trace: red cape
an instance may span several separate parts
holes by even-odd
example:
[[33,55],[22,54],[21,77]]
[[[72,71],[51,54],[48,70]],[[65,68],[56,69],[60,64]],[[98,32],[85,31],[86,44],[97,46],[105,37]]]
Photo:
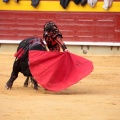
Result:
[[63,90],[69,87],[78,82],[83,78],[90,74],[91,73],[93,69],[93,65],[91,61],[84,58],[76,55],[69,52],[54,52],[42,51],[32,50],[30,51],[29,52],[29,64],[30,70],[33,76],[39,84],[43,87],[47,89],[55,92]]

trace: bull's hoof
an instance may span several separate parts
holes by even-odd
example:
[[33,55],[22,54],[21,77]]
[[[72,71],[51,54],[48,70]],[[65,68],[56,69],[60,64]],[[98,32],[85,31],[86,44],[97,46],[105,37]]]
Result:
[[34,90],[39,90],[38,87],[39,89],[39,85],[34,85]]
[[39,88],[34,86],[34,90],[39,90],[37,89]]
[[24,87],[28,87],[28,85],[24,85]]
[[5,87],[7,90],[12,88],[12,86],[8,86],[6,83]]
[[24,87],[29,87],[27,86],[29,85],[24,83]]
[[11,89],[13,84],[14,83],[7,82],[5,86],[6,89]]

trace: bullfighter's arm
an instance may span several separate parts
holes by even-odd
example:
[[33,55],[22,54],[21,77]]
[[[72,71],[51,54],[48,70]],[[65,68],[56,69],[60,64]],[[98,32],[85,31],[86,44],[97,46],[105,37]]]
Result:
[[63,51],[67,51],[67,48],[65,44],[62,40],[61,36],[57,36],[55,40],[61,47],[63,50]]

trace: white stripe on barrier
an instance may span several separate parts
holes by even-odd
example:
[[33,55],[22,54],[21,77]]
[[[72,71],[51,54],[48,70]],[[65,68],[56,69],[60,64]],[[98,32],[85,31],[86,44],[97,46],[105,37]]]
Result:
[[[63,42],[67,45],[82,45],[85,46],[83,45],[90,46],[120,46],[120,42],[73,42],[65,41]],[[18,44],[22,41],[20,40],[0,40],[0,43],[5,44]]]

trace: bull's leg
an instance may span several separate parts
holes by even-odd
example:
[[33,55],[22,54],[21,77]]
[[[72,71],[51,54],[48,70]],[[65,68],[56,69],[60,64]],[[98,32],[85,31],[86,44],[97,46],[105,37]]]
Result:
[[7,83],[6,84],[6,89],[11,89],[13,84],[13,83],[18,76],[18,74],[15,74],[13,71],[11,75],[11,76]]
[[13,71],[12,71],[10,79],[7,81],[6,85],[6,89],[11,89],[13,84],[13,83],[18,76],[18,74],[20,70],[20,66],[19,62],[21,61],[17,60],[19,61],[14,61],[13,67]]
[[31,83],[32,81],[34,85],[34,89],[37,90],[38,90],[38,86],[39,87],[37,83],[33,77],[30,77],[31,81]]
[[27,87],[28,85],[29,77],[28,75],[24,83],[24,87]]

